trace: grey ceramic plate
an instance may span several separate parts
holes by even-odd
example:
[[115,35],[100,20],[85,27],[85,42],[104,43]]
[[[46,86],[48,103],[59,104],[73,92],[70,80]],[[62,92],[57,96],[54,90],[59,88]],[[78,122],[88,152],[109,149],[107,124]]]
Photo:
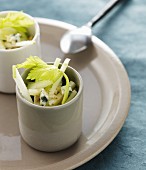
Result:
[[45,61],[54,61],[56,57],[64,58],[67,57],[71,58],[70,65],[79,71],[84,81],[84,98],[83,121],[83,130],[82,135],[76,144],[66,150],[54,153],[45,153],[35,150],[30,147],[21,139],[18,126],[17,111],[15,97],[16,95],[0,94],[0,170],[26,170],[30,169],[45,170],[55,170],[72,169],[81,165],[99,154],[113,140],[120,130],[127,116],[130,104],[130,83],[126,72],[123,66],[114,52],[101,41],[93,36],[93,44],[84,52],[74,55],[65,55],[60,51],[59,44],[60,39],[63,34],[66,31],[75,27],[73,26],[62,22],[46,19],[38,18],[41,30],[41,34],[42,56]]

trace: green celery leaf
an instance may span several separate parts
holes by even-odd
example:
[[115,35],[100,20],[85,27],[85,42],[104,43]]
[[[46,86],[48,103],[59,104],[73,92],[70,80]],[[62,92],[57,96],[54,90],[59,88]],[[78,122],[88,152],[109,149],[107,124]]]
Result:
[[49,80],[53,82],[55,82],[63,73],[58,69],[52,66],[53,67],[48,68],[50,67],[35,67],[31,69],[29,75],[28,73],[27,79],[29,79],[37,81]]
[[26,16],[23,12],[19,12],[13,13],[15,12],[10,12],[10,14],[9,12],[5,18],[1,18],[0,21],[0,28],[9,27],[15,27],[13,28],[18,27],[23,27],[28,28],[34,24],[33,20],[32,20]]
[[43,61],[37,56],[30,56],[30,57],[26,59],[26,61],[21,64],[17,64],[17,68],[25,68],[26,69],[35,67],[39,67],[42,68],[40,67],[44,68],[48,67],[47,63],[46,63]]
[[30,56],[30,57],[26,59],[26,61],[21,64],[17,64],[17,68],[31,69],[27,77],[27,79],[38,81],[49,80],[53,82],[54,82],[63,75],[62,71],[60,71],[57,67],[53,65],[49,65],[39,58],[40,57],[34,56]]

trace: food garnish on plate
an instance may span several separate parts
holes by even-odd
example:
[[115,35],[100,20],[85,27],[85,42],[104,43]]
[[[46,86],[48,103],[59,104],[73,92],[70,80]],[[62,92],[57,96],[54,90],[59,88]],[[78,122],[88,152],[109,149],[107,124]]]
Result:
[[[57,57],[54,63],[55,64],[48,64],[38,57],[36,56],[30,56],[26,61],[21,64],[18,64],[13,66],[13,78],[15,81],[23,97],[30,102],[41,106],[55,106],[63,104],[71,100],[76,96],[77,92],[77,86],[74,81],[70,80],[69,80],[68,76],[65,72],[69,64],[70,60],[69,58],[66,58],[62,65],[60,63],[61,59]],[[27,75],[25,80],[23,80],[18,70],[19,68],[27,69],[25,70],[29,71]]]
[[17,48],[34,43],[33,40],[32,42],[33,36],[29,33],[28,29],[32,26],[34,25],[34,21],[22,12],[9,12],[5,17],[1,16],[0,17],[0,49],[5,49],[5,50]]

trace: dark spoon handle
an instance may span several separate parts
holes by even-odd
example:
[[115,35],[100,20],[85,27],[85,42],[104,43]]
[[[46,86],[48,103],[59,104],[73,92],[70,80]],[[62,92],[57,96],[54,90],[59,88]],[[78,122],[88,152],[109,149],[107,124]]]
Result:
[[97,13],[97,15],[92,18],[86,25],[86,26],[91,27],[92,27],[101,19],[114,7],[117,3],[121,1],[122,0],[110,0],[105,6],[104,8]]

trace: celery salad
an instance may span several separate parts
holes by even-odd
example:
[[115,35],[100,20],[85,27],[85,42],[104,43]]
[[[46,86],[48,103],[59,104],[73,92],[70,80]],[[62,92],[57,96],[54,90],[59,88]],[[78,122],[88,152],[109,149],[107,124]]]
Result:
[[[69,101],[76,96],[77,92],[77,87],[75,83],[75,82],[69,80],[68,76],[66,75],[65,71],[69,64],[70,60],[70,59],[66,58],[62,65],[60,63],[61,59],[57,57],[53,65],[49,65],[36,56],[29,56],[31,57],[27,58],[25,62],[21,64],[13,65],[13,79],[14,79],[19,90],[23,97],[30,102],[41,106],[55,106],[63,104]],[[20,68],[27,69],[29,69],[29,72],[25,80],[23,81],[22,77],[20,76],[19,71]]]
[[28,29],[30,26],[34,25],[34,21],[29,18],[22,12],[10,12],[4,17],[0,16],[0,49],[10,49],[19,48],[19,47],[27,45],[32,43],[32,41],[31,41],[33,37],[29,34]]

